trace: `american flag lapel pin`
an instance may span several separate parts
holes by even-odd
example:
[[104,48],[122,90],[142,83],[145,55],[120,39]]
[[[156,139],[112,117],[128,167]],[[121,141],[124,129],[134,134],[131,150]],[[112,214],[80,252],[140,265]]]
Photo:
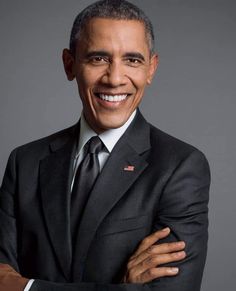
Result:
[[125,167],[124,166],[124,171],[130,171],[131,172],[135,170],[135,167],[130,165],[129,165]]

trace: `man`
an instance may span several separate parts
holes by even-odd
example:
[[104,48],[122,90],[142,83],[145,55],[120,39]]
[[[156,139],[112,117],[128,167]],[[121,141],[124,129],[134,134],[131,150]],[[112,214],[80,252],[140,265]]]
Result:
[[150,84],[157,68],[158,58],[154,51],[154,39],[151,23],[139,8],[125,1],[104,0],[94,3],[79,14],[74,23],[71,34],[70,49],[63,50],[63,61],[68,80],[76,80],[83,107],[81,118],[78,124],[53,135],[20,147],[13,151],[9,159],[0,194],[1,203],[0,216],[0,290],[29,290],[33,291],[50,290],[112,290],[133,290],[180,291],[199,290],[206,256],[207,240],[207,209],[209,185],[209,168],[204,155],[194,148],[164,133],[146,122],[138,108],[146,86]]

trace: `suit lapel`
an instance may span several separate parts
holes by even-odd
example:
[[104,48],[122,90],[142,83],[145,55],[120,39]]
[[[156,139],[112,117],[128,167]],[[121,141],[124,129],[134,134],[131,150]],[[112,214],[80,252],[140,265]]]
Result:
[[86,259],[89,247],[98,227],[104,218],[108,213],[127,191],[137,179],[148,165],[148,164],[141,154],[150,148],[149,126],[140,113],[138,111],[137,115],[126,132],[117,143],[112,152],[98,179],[92,192],[91,193],[81,221],[77,238],[77,245],[73,270],[74,270],[73,279],[79,282],[82,278],[84,262]]
[[75,132],[77,132],[76,128],[73,128],[68,135],[52,143],[51,148],[53,152],[43,160],[40,162],[40,185],[42,204],[44,215],[50,238],[60,265],[65,276],[68,280],[70,278],[71,256],[71,242],[69,213],[70,201],[70,185],[72,177],[73,163],[73,158],[76,148]]

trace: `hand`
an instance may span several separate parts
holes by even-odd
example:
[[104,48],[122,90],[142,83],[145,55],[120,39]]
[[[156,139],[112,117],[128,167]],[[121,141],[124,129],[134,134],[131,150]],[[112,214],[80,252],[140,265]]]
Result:
[[143,239],[138,248],[134,254],[128,261],[126,273],[123,279],[123,283],[146,283],[158,278],[168,276],[172,276],[177,275],[179,269],[174,267],[159,267],[160,265],[168,263],[173,262],[179,261],[185,258],[186,254],[183,250],[185,247],[185,243],[182,241],[179,242],[165,243],[154,245],[154,243],[168,236],[170,232],[170,228],[165,228],[165,229],[157,231]]
[[29,280],[23,277],[18,273],[10,266],[6,264],[0,264],[0,291],[23,291]]

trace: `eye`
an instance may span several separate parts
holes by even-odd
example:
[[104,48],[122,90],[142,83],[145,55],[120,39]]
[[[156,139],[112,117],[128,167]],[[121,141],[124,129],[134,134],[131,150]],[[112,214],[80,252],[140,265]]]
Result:
[[138,66],[142,64],[142,60],[141,60],[137,58],[128,58],[126,61],[128,65],[137,67]]
[[133,63],[139,63],[140,61],[140,60],[132,58],[127,60],[130,62]]
[[103,64],[108,62],[109,61],[106,57],[98,56],[94,56],[90,58],[90,62],[94,64]]

